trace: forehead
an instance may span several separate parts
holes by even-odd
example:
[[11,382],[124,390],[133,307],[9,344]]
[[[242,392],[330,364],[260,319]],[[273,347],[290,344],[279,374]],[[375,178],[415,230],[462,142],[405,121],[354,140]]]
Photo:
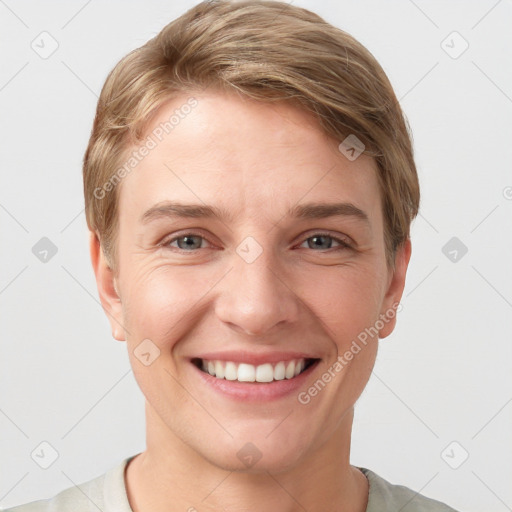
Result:
[[350,162],[338,149],[339,142],[324,133],[317,121],[312,115],[288,103],[265,103],[240,97],[232,93],[210,92],[211,93],[181,94],[162,105],[149,126],[142,144],[149,148],[141,158],[140,146],[130,147],[130,153],[137,152],[138,160],[133,170],[121,181],[120,208],[126,215],[165,200],[184,200],[218,205],[237,214],[263,215],[262,206],[268,209],[282,207],[286,211],[299,202],[346,201],[355,202],[371,216],[380,216],[380,198],[375,162],[365,154]]

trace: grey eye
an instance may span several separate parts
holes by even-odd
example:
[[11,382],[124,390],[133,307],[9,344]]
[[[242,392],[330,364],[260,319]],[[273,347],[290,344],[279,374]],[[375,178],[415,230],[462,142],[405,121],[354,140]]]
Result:
[[[332,244],[332,237],[325,235],[316,235],[312,237],[307,238],[309,248],[316,248],[321,247],[319,248],[327,249],[331,248]],[[310,241],[314,241],[312,243],[308,242]]]
[[177,242],[177,248],[185,250],[190,250],[199,249],[203,241],[203,237],[195,235],[184,235],[186,236],[181,236],[174,239],[170,241],[169,245],[174,244],[172,243]]
[[[330,249],[339,250],[350,248],[350,245],[342,239],[335,237],[325,233],[318,233],[306,238],[301,246],[302,248],[307,242],[307,248],[311,249],[318,248],[316,249],[326,250],[326,251]],[[333,247],[333,241],[335,245]]]

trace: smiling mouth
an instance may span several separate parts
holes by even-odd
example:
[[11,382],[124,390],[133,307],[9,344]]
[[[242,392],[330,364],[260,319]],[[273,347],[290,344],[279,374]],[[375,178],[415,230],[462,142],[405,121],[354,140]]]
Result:
[[295,378],[317,362],[320,359],[305,359],[305,358],[255,365],[230,361],[208,360],[197,358],[193,358],[192,363],[202,371],[218,379],[222,379],[231,381],[246,382],[271,383],[271,382]]

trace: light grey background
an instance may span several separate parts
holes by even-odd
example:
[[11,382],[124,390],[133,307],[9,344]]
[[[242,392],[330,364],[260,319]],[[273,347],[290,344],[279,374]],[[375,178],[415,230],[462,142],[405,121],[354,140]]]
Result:
[[[373,377],[357,404],[351,463],[372,469],[391,482],[403,484],[464,511],[512,511],[511,363],[512,253],[512,70],[512,1],[458,1],[296,1],[292,3],[313,10],[360,40],[378,59],[389,76],[412,127],[423,195],[421,213],[412,228],[413,254],[397,328],[392,336],[382,341]],[[0,104],[1,108],[0,191],[1,252],[0,305],[2,328],[0,367],[0,507],[52,496],[62,489],[97,476],[145,446],[143,399],[131,372],[124,344],[114,340],[100,305],[89,259],[82,193],[81,162],[91,128],[97,97],[108,72],[122,56],[156,34],[162,27],[195,3],[190,1],[88,1],[49,2],[0,0]],[[49,469],[42,469],[30,456],[46,440],[59,454]],[[42,237],[50,238],[59,251],[43,264],[31,250]],[[30,45],[52,49],[45,30],[59,43],[57,51],[44,60]],[[456,246],[441,250],[455,236],[469,249],[465,256]]]

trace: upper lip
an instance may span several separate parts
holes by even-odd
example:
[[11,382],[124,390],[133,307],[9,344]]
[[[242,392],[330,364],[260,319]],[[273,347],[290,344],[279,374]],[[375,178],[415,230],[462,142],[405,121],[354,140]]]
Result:
[[304,352],[278,351],[257,353],[246,351],[232,351],[214,352],[202,353],[190,359],[201,359],[211,361],[229,361],[237,363],[241,363],[250,364],[255,366],[266,363],[277,363],[283,361],[289,361],[299,359],[319,359],[319,358]]

